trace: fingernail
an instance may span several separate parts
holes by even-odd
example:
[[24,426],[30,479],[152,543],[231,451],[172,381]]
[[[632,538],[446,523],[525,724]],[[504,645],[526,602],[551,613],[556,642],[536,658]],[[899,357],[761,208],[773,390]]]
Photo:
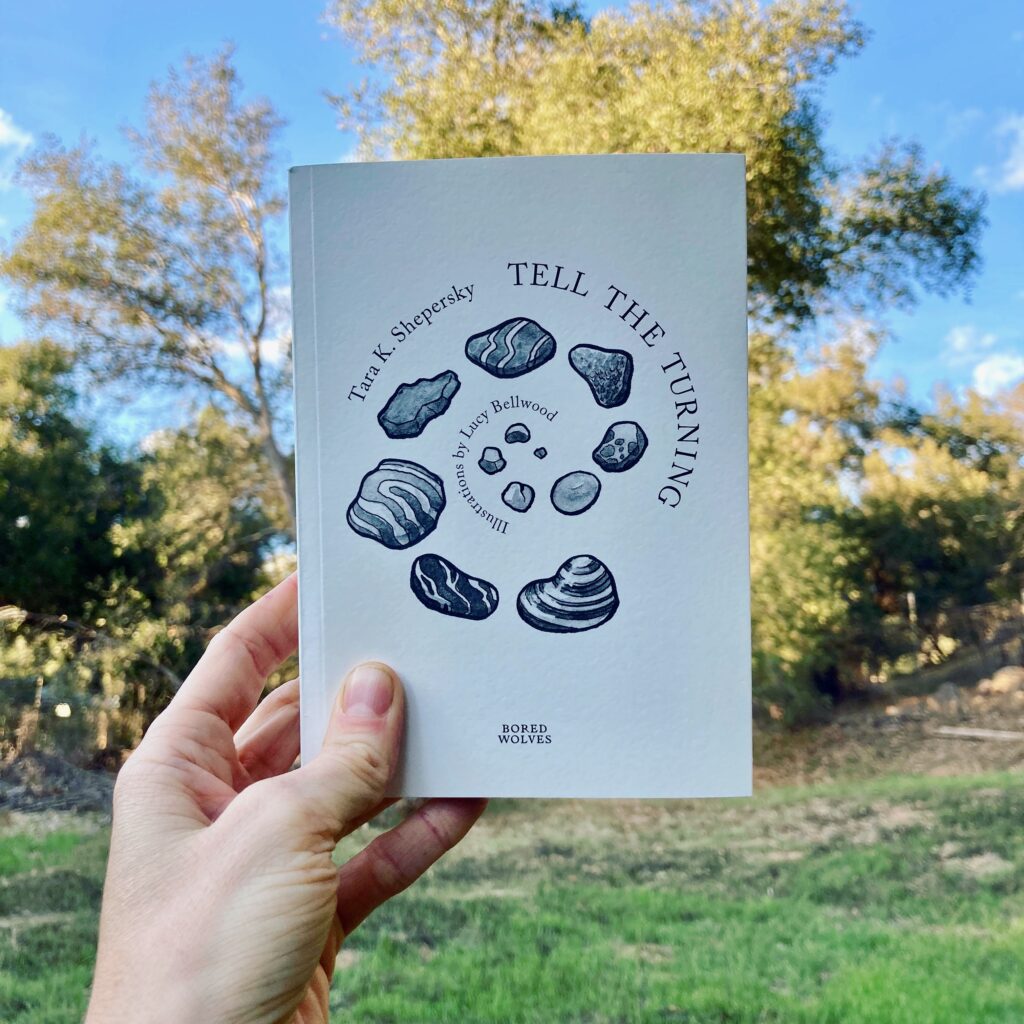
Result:
[[345,683],[342,694],[342,710],[344,714],[356,717],[379,717],[385,715],[392,704],[394,693],[394,683],[391,674],[380,666],[372,664],[364,664],[356,667]]

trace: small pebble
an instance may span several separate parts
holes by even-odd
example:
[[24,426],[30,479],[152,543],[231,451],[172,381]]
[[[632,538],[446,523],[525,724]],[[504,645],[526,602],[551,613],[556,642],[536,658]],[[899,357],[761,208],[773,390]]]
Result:
[[525,512],[532,506],[535,495],[534,489],[529,485],[516,481],[508,484],[500,497],[505,505],[517,512]]
[[551,501],[556,510],[566,515],[578,515],[589,509],[598,498],[602,484],[594,474],[582,470],[572,472],[563,476],[556,481],[551,490]]
[[500,449],[493,447],[485,447],[478,462],[479,467],[487,474],[495,474],[503,470],[506,466],[506,462]]
[[524,443],[529,441],[531,437],[530,431],[526,425],[521,423],[516,423],[509,426],[505,432],[504,438],[507,443]]
[[539,459],[543,459],[546,458],[548,453],[546,447],[539,447],[534,450],[533,454]]

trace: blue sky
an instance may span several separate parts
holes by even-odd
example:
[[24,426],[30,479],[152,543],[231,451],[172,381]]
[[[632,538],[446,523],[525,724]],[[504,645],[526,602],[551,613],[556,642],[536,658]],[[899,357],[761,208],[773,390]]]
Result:
[[[898,3],[891,0],[864,0],[852,6],[872,34],[864,53],[843,64],[827,85],[823,104],[829,116],[828,141],[840,157],[854,158],[892,135],[921,141],[929,158],[953,172],[960,181],[987,189],[989,226],[983,239],[984,267],[971,300],[926,298],[912,313],[891,313],[885,320],[893,335],[876,360],[878,376],[903,378],[915,399],[926,400],[937,383],[959,388],[972,385],[988,393],[1024,378],[1024,5],[1018,0],[981,0],[966,7],[961,0]],[[6,5],[0,29],[0,238],[8,238],[30,211],[28,198],[8,181],[15,159],[33,141],[49,131],[71,142],[84,134],[97,140],[102,154],[115,158],[127,155],[119,128],[139,120],[147,84],[186,51],[209,52],[230,39],[237,43],[237,60],[248,89],[268,96],[289,121],[284,141],[286,163],[330,162],[350,154],[354,141],[338,131],[322,91],[342,89],[362,75],[336,34],[320,21],[323,0],[292,0],[288,4],[230,0],[199,4],[165,0],[93,0],[86,4],[64,0],[36,0]],[[22,329],[0,293],[0,339],[9,342],[19,338]]]

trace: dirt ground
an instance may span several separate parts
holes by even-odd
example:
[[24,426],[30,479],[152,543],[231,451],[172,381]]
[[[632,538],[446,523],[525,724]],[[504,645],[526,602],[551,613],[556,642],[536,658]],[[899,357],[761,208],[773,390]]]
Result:
[[0,811],[42,813],[66,811],[109,813],[115,777],[106,772],[84,771],[51,754],[34,751],[25,754],[0,767]]
[[[904,698],[893,703],[852,704],[840,709],[829,723],[796,730],[769,729],[756,731],[754,748],[755,788],[811,784],[843,778],[868,778],[889,775],[957,776],[1024,768],[1024,689],[1004,694],[982,694],[977,688],[958,689],[947,687],[933,695]],[[939,730],[945,727],[989,730],[1000,733],[1019,733],[1019,737],[977,739],[944,735]]]

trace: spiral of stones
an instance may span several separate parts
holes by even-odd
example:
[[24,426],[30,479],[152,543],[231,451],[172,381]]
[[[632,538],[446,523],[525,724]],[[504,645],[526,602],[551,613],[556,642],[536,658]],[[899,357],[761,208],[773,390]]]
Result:
[[[353,531],[390,549],[400,550],[416,545],[433,532],[447,503],[442,479],[426,467],[407,459],[385,458],[362,478],[357,495],[348,507],[346,521]],[[618,589],[610,569],[594,555],[582,554],[566,559],[552,576],[532,580],[519,591],[515,607],[520,618],[535,629],[552,633],[581,633],[607,623],[619,607]],[[410,589],[424,607],[453,618],[478,621],[489,618],[498,607],[499,595],[495,584],[466,572],[438,553],[424,553],[415,558],[410,569]],[[468,338],[464,349],[467,360],[497,379],[511,379],[537,369],[552,360],[558,347],[553,335],[534,320],[514,316]],[[447,412],[462,384],[454,369],[399,385],[378,413],[377,420],[387,437],[397,440],[419,437],[431,422]],[[568,352],[568,365],[586,382],[597,406],[614,409],[629,400],[634,362],[627,351],[577,344]],[[591,458],[604,473],[622,473],[639,463],[649,443],[641,424],[625,419],[609,425]],[[580,515],[593,507],[601,492],[601,481],[595,474],[581,469],[560,476],[551,488],[550,501],[555,509],[566,516]],[[534,505],[534,488],[519,480],[508,483],[500,496],[506,507],[524,514]],[[500,474],[508,465],[501,448],[484,447],[477,464],[488,475]],[[525,444],[532,439],[528,425],[514,422],[503,432],[506,445]],[[532,455],[544,460],[548,449],[537,446]]]

